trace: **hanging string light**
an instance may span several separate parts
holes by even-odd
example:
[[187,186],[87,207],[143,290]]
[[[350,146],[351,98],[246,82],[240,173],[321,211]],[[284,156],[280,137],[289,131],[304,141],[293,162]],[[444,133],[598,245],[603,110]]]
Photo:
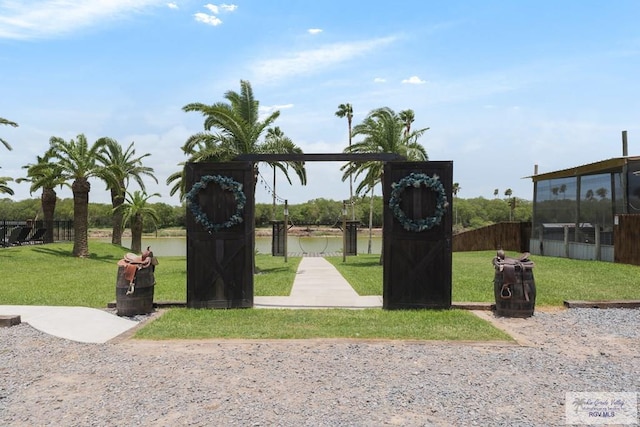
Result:
[[285,199],[277,195],[273,189],[268,183],[268,182],[262,175],[258,170],[258,175],[260,183],[269,194],[272,198],[274,198],[280,203],[284,203]]

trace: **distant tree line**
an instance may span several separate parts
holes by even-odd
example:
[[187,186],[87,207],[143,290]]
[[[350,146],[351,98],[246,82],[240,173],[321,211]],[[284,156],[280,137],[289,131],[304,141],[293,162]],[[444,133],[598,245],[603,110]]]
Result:
[[[481,197],[466,199],[455,197],[452,204],[454,232],[476,228],[495,223],[510,220],[512,198],[506,199],[486,199]],[[324,226],[339,226],[342,220],[343,202],[321,198],[298,204],[289,205],[289,220],[293,225]],[[0,199],[0,220],[15,220],[42,219],[42,205],[39,199],[27,199],[16,202],[9,198]],[[144,233],[153,232],[156,228],[185,228],[186,209],[184,206],[174,206],[164,203],[148,203],[158,214],[158,220],[155,225],[151,222],[145,224]],[[108,228],[112,226],[113,207],[109,204],[89,203],[88,212],[88,227],[93,228]],[[260,227],[269,227],[271,219],[284,220],[284,205],[277,205],[275,215],[271,203],[256,203],[255,208],[255,226]],[[532,202],[516,198],[512,221],[531,221],[532,213]],[[355,219],[365,226],[368,225],[370,201],[368,197],[355,199],[353,206],[355,213]],[[64,198],[56,203],[55,220],[73,220],[73,198]],[[382,197],[374,195],[373,212],[373,227],[382,227]],[[351,206],[348,206],[348,219],[351,220]]]

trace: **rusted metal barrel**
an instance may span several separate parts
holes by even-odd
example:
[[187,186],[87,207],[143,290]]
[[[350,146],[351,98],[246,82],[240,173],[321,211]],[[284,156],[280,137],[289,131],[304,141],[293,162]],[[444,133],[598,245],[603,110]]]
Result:
[[128,294],[130,287],[130,283],[125,277],[125,267],[119,265],[116,286],[116,303],[117,315],[129,317],[142,314],[147,314],[153,312],[153,304],[155,279],[152,268],[142,268],[136,272],[133,292]]
[[535,280],[533,274],[534,263],[528,259],[528,254],[524,254],[517,258],[504,257],[500,252],[494,259],[493,263],[495,268],[494,285],[494,290],[496,305],[496,309],[495,313],[497,316],[525,318],[530,317],[534,314],[536,294]]

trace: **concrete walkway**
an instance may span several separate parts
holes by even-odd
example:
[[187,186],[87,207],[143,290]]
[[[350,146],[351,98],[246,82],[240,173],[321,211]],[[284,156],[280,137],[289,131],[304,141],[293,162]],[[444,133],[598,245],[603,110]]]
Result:
[[[359,296],[348,283],[328,261],[321,257],[304,257],[300,263],[290,297],[254,297],[254,308],[263,308],[314,309],[325,308],[344,308],[357,309],[373,307],[382,307],[382,296]],[[88,343],[104,343],[137,326],[138,322],[99,309],[84,307],[0,305],[0,316],[20,316],[20,320],[45,333],[71,340]]]
[[19,315],[21,322],[28,323],[34,328],[51,335],[75,341],[89,343],[104,343],[136,326],[138,322],[109,313],[103,310],[85,307],[57,306],[32,306],[0,305],[0,315]]
[[382,308],[382,296],[359,296],[332,264],[322,257],[303,257],[299,265],[290,296],[254,297],[254,308],[282,308],[303,309],[326,308],[350,308],[354,309],[369,308]]

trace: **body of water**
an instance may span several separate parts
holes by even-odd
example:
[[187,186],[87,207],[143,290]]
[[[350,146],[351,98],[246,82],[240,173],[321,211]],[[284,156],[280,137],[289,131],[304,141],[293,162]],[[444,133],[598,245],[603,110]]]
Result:
[[[288,236],[287,244],[288,248],[288,253],[292,254],[313,253],[342,253],[342,236],[316,236],[312,237],[302,236]],[[186,237],[173,237],[151,238],[143,237],[142,244],[143,248],[150,246],[155,256],[159,257],[164,256],[186,256]],[[271,236],[267,237],[256,237],[255,242],[255,247],[257,252],[263,254],[271,254]],[[357,243],[357,251],[361,254],[366,254],[368,249],[368,236],[359,236]],[[379,236],[372,236],[372,254],[381,254],[382,238]],[[123,246],[130,247],[131,238],[122,238]],[[110,243],[110,238],[92,239],[93,240]]]

